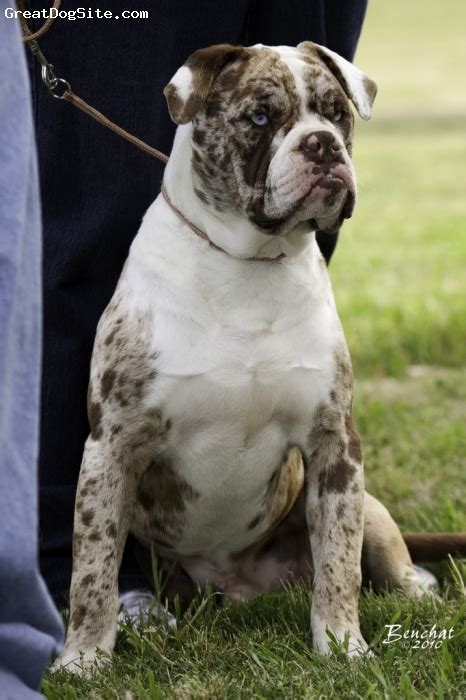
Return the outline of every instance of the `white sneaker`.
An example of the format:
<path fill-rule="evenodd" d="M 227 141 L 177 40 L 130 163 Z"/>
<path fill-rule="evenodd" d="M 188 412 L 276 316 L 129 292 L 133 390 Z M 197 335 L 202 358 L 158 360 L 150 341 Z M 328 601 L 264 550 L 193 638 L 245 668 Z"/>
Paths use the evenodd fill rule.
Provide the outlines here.
<path fill-rule="evenodd" d="M 118 616 L 118 621 L 122 622 L 126 622 L 130 621 L 134 626 L 146 626 L 153 619 L 159 620 L 170 628 L 177 628 L 176 618 L 162 605 L 155 603 L 154 597 L 151 591 L 145 589 L 143 590 L 131 590 L 120 594 L 119 598 L 121 606 Z"/>
<path fill-rule="evenodd" d="M 413 568 L 419 580 L 421 586 L 425 591 L 438 592 L 440 588 L 439 583 L 435 575 L 426 569 L 418 565 L 413 564 Z"/>

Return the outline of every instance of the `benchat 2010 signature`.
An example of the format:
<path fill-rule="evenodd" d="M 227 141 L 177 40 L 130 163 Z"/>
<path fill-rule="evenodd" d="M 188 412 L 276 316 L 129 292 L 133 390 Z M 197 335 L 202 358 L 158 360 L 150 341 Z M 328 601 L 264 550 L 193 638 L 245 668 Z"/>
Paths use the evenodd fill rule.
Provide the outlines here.
<path fill-rule="evenodd" d="M 454 628 L 439 628 L 434 624 L 432 627 L 423 629 L 410 629 L 402 630 L 402 624 L 385 625 L 387 633 L 381 644 L 387 645 L 402 641 L 403 647 L 417 649 L 439 649 L 447 639 L 452 639 L 454 634 Z"/>

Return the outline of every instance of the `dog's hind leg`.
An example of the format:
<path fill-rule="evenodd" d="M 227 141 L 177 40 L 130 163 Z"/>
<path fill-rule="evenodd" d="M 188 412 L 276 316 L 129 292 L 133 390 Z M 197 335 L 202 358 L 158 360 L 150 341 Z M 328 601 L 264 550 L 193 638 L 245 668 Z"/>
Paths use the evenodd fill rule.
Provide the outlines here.
<path fill-rule="evenodd" d="M 410 555 L 399 528 L 388 511 L 377 499 L 365 492 L 364 501 L 364 533 L 362 553 L 362 569 L 365 583 L 371 582 L 374 588 L 400 591 L 411 597 L 421 597 L 425 592 L 414 569 Z"/>

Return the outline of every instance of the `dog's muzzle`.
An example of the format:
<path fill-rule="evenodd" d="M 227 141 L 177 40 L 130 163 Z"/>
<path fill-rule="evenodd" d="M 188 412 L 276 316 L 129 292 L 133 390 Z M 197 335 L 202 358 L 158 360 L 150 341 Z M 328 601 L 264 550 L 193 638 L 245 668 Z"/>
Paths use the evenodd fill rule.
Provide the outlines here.
<path fill-rule="evenodd" d="M 270 199 L 267 203 L 268 213 L 279 213 L 286 216 L 297 216 L 301 220 L 311 222 L 315 227 L 330 232 L 336 231 L 344 219 L 351 216 L 355 201 L 355 181 L 353 168 L 342 141 L 332 131 L 322 129 L 302 132 L 295 137 L 294 143 L 284 144 L 286 155 L 277 153 L 276 162 L 271 164 Z"/>
<path fill-rule="evenodd" d="M 312 164 L 309 182 L 309 193 L 314 203 L 318 205 L 320 200 L 323 208 L 333 208 L 344 199 L 342 215 L 351 214 L 352 208 L 348 211 L 348 199 L 354 205 L 354 184 L 352 176 L 344 157 L 342 145 L 330 131 L 314 131 L 302 137 L 299 144 L 299 149 L 305 161 Z"/>

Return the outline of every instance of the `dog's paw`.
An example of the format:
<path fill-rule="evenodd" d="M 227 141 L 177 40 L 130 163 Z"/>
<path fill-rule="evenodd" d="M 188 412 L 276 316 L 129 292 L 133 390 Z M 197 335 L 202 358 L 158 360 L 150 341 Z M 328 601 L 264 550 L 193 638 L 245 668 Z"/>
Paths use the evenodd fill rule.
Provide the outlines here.
<path fill-rule="evenodd" d="M 106 664 L 110 662 L 110 655 L 106 654 L 96 647 L 83 650 L 71 650 L 62 652 L 54 661 L 49 670 L 53 672 L 61 670 L 65 670 L 80 676 L 88 676 L 101 669 Z"/>
<path fill-rule="evenodd" d="M 314 624 L 312 629 L 313 637 L 313 648 L 319 653 L 326 655 L 340 651 L 349 657 L 359 657 L 363 655 L 373 656 L 358 627 L 354 627 L 334 630 L 321 621 L 318 624 Z"/>

